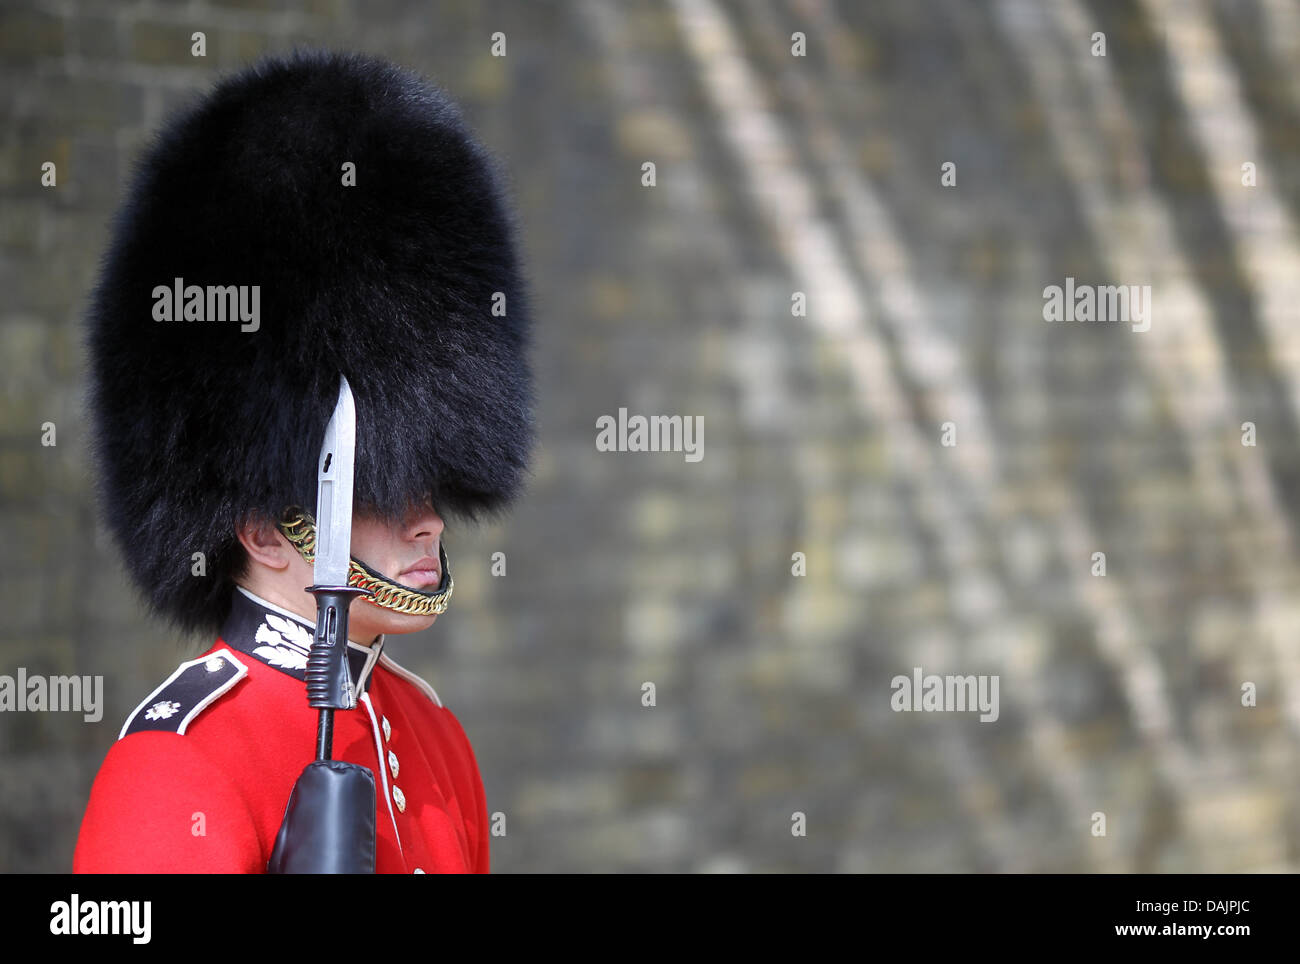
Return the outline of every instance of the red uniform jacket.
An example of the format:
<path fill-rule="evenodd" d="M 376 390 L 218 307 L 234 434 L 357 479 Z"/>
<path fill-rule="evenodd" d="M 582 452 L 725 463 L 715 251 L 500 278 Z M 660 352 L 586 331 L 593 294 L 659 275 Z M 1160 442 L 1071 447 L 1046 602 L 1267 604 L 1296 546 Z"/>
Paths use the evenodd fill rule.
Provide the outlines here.
<path fill-rule="evenodd" d="M 314 625 L 241 589 L 235 591 L 231 614 L 217 642 L 199 658 L 185 663 L 137 708 L 106 757 L 94 783 L 74 857 L 74 873 L 264 873 L 294 784 L 314 755 L 317 714 L 306 702 L 305 667 Z M 472 748 L 457 718 L 442 704 L 432 686 L 382 655 L 383 637 L 370 648 L 349 642 L 349 662 L 359 698 L 355 710 L 335 712 L 333 758 L 369 767 L 375 775 L 377 814 L 376 871 L 382 873 L 489 872 L 489 834 L 484 790 Z"/>

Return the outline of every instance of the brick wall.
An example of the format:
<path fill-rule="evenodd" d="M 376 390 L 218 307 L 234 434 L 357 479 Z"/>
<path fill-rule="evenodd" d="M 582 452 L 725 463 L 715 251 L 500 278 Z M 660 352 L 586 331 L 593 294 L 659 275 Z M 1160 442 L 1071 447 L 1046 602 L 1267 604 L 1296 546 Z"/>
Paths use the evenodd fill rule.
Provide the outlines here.
<path fill-rule="evenodd" d="M 1209 7 L 1207 47 L 1148 3 L 941 3 L 943 17 L 913 3 L 429 3 L 349 0 L 86 4 L 11 2 L 0 11 L 0 601 L 0 672 L 104 674 L 107 706 L 98 725 L 71 714 L 0 714 L 0 870 L 65 871 L 93 775 L 124 718 L 147 691 L 200 646 L 147 621 L 96 518 L 87 455 L 81 315 L 124 178 L 153 128 L 222 71 L 300 43 L 360 48 L 420 69 L 450 90 L 513 178 L 535 291 L 542 444 L 530 492 L 509 520 L 447 536 L 458 583 L 454 605 L 430 632 L 390 643 L 397 658 L 431 680 L 474 741 L 492 811 L 506 814 L 508 833 L 492 843 L 495 870 L 1238 871 L 1295 869 L 1300 841 L 1295 733 L 1300 696 L 1296 467 L 1294 242 L 1300 217 L 1296 66 L 1284 6 L 1266 0 Z M 1043 321 L 1043 288 L 1071 276 L 1083 283 L 1153 285 L 1152 328 Z M 999 675 L 1000 717 L 893 711 L 890 680 L 917 665 L 932 673 Z M 705 456 L 597 452 L 595 419 L 619 411 L 703 416 Z M 792 32 L 807 33 L 808 56 L 791 57 Z M 494 551 L 507 553 L 507 576 L 489 575 Z M 1258 685 L 1258 706 L 1241 706 L 1242 683 Z M 1237 175 L 1248 160 L 1260 173 L 1253 191 Z M 490 55 L 493 32 L 506 33 L 507 57 Z M 57 187 L 41 187 L 43 162 L 57 165 Z M 206 33 L 206 58 L 190 55 L 193 32 Z M 656 187 L 640 184 L 646 160 L 657 163 Z M 1258 445 L 1241 445 L 1243 421 L 1257 426 Z M 1094 31 L 1106 33 L 1106 57 L 1092 55 Z"/>

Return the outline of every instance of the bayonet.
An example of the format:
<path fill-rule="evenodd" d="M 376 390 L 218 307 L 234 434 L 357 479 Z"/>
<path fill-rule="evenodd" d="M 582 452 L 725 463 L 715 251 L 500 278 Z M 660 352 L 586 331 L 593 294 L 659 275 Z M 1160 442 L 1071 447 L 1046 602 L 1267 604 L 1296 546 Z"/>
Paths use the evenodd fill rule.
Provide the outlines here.
<path fill-rule="evenodd" d="M 340 376 L 339 396 L 326 430 L 318 464 L 318 489 L 316 511 L 316 541 L 314 561 L 314 584 L 307 588 L 317 601 L 317 626 L 307 669 L 308 706 L 320 710 L 317 759 L 330 760 L 332 749 L 332 711 L 355 708 L 356 699 L 346 657 L 348 613 L 351 600 L 367 591 L 348 587 L 356 432 L 355 403 L 346 377 Z"/>

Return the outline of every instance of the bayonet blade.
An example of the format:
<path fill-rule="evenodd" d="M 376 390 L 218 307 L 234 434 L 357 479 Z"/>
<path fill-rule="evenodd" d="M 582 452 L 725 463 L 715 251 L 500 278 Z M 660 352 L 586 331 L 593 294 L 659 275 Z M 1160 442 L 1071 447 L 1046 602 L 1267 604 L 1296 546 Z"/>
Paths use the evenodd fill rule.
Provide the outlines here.
<path fill-rule="evenodd" d="M 347 584 L 349 568 L 356 430 L 356 417 L 354 400 L 347 379 L 340 374 L 339 396 L 332 416 L 327 426 L 318 466 L 318 491 L 316 511 L 316 541 L 314 563 L 314 581 L 316 586 L 343 586 Z"/>

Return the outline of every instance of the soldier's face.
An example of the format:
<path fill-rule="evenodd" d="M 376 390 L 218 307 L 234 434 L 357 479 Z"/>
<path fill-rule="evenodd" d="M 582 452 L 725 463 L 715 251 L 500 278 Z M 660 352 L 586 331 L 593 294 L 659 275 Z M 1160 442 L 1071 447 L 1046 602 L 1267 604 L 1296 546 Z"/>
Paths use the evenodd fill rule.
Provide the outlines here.
<path fill-rule="evenodd" d="M 415 589 L 426 590 L 439 584 L 442 577 L 439 548 L 445 522 L 428 504 L 411 511 L 399 525 L 360 514 L 354 516 L 351 540 L 351 555 L 395 583 Z M 409 633 L 427 628 L 437 619 L 436 615 L 421 616 L 394 612 L 359 600 L 349 610 L 349 635 L 356 640 L 368 640 L 380 634 Z"/>

